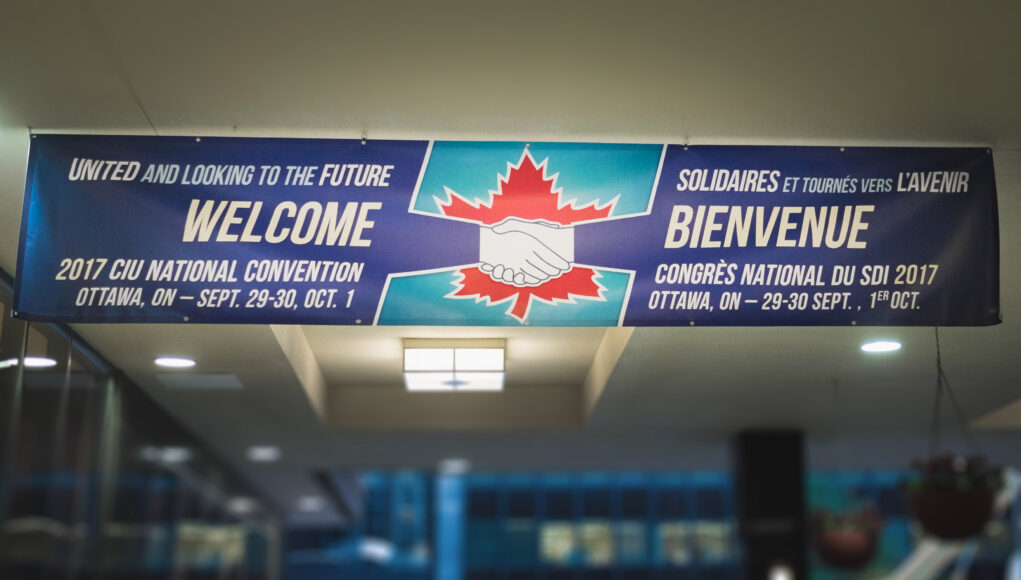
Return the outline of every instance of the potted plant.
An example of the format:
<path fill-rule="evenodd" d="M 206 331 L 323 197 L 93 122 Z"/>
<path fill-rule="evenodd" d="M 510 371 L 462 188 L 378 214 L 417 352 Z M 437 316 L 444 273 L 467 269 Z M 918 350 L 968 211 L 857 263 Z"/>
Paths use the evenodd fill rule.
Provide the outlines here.
<path fill-rule="evenodd" d="M 944 454 L 928 460 L 915 462 L 915 467 L 918 471 L 916 478 L 909 483 L 910 504 L 915 518 L 929 534 L 944 540 L 961 540 L 982 533 L 993 511 L 995 495 L 1002 484 L 1002 470 L 997 466 L 989 465 L 982 456 L 959 456 Z"/>
<path fill-rule="evenodd" d="M 813 517 L 813 542 L 820 559 L 829 567 L 844 570 L 859 570 L 865 567 L 876 553 L 882 521 L 872 506 L 860 510 L 844 513 L 833 513 L 826 510 L 818 510 Z"/>
<path fill-rule="evenodd" d="M 941 400 L 945 393 L 971 449 L 978 449 L 970 435 L 966 415 L 952 389 L 942 365 L 940 333 L 937 327 L 935 331 L 936 363 L 936 384 L 930 436 L 930 459 L 915 462 L 916 476 L 909 484 L 909 502 L 915 518 L 929 535 L 946 540 L 961 540 L 982 533 L 993 511 L 995 495 L 1002 484 L 1002 468 L 990 464 L 981 455 L 963 456 L 948 454 L 937 454 L 940 444 L 941 420 Z"/>

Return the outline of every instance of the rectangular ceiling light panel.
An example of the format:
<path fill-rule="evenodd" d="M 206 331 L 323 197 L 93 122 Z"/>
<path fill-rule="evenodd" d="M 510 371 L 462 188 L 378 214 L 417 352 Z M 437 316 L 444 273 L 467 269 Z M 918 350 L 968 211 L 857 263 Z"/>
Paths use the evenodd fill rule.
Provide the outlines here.
<path fill-rule="evenodd" d="M 441 340 L 421 339 L 406 339 L 404 354 L 404 376 L 407 390 L 420 392 L 429 391 L 499 391 L 503 389 L 505 365 L 505 341 L 501 339 L 484 339 L 476 341 L 469 339 Z"/>
<path fill-rule="evenodd" d="M 430 391 L 434 392 L 441 391 L 453 391 L 455 384 L 454 372 L 405 372 L 405 383 L 407 391 Z"/>
<path fill-rule="evenodd" d="M 505 372 L 457 372 L 455 376 L 456 391 L 501 391 L 504 386 Z"/>
<path fill-rule="evenodd" d="M 404 370 L 408 372 L 453 370 L 454 366 L 454 348 L 406 348 L 404 352 Z"/>
<path fill-rule="evenodd" d="M 454 351 L 454 371 L 495 371 L 500 372 L 504 371 L 504 348 L 456 348 Z"/>

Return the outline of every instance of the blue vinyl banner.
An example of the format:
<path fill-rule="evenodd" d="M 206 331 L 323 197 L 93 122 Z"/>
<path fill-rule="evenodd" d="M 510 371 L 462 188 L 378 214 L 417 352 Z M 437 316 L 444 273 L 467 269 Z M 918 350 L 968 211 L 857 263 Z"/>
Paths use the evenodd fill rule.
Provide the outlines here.
<path fill-rule="evenodd" d="M 832 325 L 985 325 L 999 323 L 998 224 L 992 154 L 985 148 L 886 148 L 691 146 L 645 144 L 387 141 L 40 135 L 32 138 L 16 282 L 16 311 L 24 319 L 72 322 L 146 322 L 523 326 Z"/>

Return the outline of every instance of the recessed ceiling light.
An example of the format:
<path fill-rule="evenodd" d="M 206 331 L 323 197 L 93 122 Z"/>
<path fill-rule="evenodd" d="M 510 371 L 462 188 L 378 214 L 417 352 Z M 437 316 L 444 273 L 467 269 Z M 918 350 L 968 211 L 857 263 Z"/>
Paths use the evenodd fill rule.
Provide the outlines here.
<path fill-rule="evenodd" d="M 450 475 L 462 475 L 468 472 L 471 468 L 471 464 L 469 460 L 465 458 L 454 457 L 456 458 L 447 458 L 440 461 L 438 466 L 438 470 L 441 474 Z"/>
<path fill-rule="evenodd" d="M 256 503 L 253 499 L 246 497 L 239 497 L 230 498 L 227 503 L 227 508 L 231 513 L 238 514 L 245 514 L 250 513 L 256 509 Z"/>
<path fill-rule="evenodd" d="M 168 464 L 178 464 L 186 462 L 190 460 L 192 456 L 191 450 L 187 447 L 173 446 L 162 447 L 154 446 L 145 446 L 140 449 L 139 454 L 141 458 L 146 461 L 163 463 Z"/>
<path fill-rule="evenodd" d="M 870 353 L 877 353 L 890 352 L 898 350 L 902 347 L 901 343 L 897 341 L 887 340 L 876 340 L 862 344 L 860 348 L 862 351 Z"/>
<path fill-rule="evenodd" d="M 49 368 L 57 365 L 57 361 L 54 359 L 46 357 L 26 356 L 24 359 L 24 364 L 26 368 Z"/>
<path fill-rule="evenodd" d="M 174 464 L 178 464 L 186 462 L 190 460 L 192 456 L 191 450 L 185 447 L 169 446 L 162 449 L 160 455 L 160 460 L 165 463 Z"/>
<path fill-rule="evenodd" d="M 306 512 L 317 512 L 322 511 L 325 507 L 325 501 L 320 496 L 309 495 L 311 496 L 303 496 L 297 499 L 297 507 L 299 511 Z"/>
<path fill-rule="evenodd" d="M 195 366 L 195 362 L 193 359 L 181 357 L 159 357 L 154 360 L 156 365 L 168 368 L 189 368 Z"/>
<path fill-rule="evenodd" d="M 794 580 L 794 575 L 792 569 L 785 565 L 779 564 L 770 568 L 769 573 L 769 580 Z"/>
<path fill-rule="evenodd" d="M 250 461 L 264 463 L 278 461 L 281 456 L 281 452 L 279 448 L 275 446 L 265 445 L 250 446 L 246 451 L 246 456 Z"/>
<path fill-rule="evenodd" d="M 5 359 L 7 360 L 0 361 L 0 369 L 3 369 L 16 366 L 18 365 L 18 358 Z"/>

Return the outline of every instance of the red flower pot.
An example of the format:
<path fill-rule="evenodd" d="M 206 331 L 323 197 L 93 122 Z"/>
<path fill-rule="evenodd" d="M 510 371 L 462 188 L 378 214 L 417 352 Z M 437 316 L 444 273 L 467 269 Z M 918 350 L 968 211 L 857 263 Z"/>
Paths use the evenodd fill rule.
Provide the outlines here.
<path fill-rule="evenodd" d="M 882 522 L 874 508 L 869 507 L 857 511 L 835 514 L 822 509 L 814 514 L 814 526 L 813 543 L 822 562 L 832 568 L 847 570 L 860 570 L 869 563 L 877 551 L 878 537 Z"/>
<path fill-rule="evenodd" d="M 945 540 L 961 540 L 982 533 L 993 512 L 994 496 L 992 489 L 982 486 L 976 486 L 966 490 L 939 488 L 918 490 L 911 499 L 912 510 L 916 519 L 929 534 Z"/>
<path fill-rule="evenodd" d="M 820 559 L 829 567 L 845 570 L 859 570 L 865 567 L 873 558 L 877 549 L 877 530 L 837 529 L 828 531 L 820 531 L 816 533 L 814 543 Z"/>
<path fill-rule="evenodd" d="M 999 467 L 991 466 L 980 456 L 955 456 L 947 454 L 914 463 L 921 477 L 911 485 L 910 504 L 915 518 L 930 535 L 946 540 L 962 540 L 982 533 L 993 512 L 996 491 L 1002 484 L 1002 471 Z"/>

